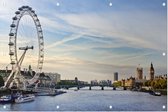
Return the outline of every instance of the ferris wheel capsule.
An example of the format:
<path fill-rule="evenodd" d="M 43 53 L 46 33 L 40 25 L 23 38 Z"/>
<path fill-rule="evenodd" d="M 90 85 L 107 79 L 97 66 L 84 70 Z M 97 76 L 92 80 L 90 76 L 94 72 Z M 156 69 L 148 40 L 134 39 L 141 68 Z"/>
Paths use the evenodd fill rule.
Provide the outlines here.
<path fill-rule="evenodd" d="M 44 45 L 43 41 L 41 44 L 40 42 L 40 45 Z"/>
<path fill-rule="evenodd" d="M 28 8 L 30 6 L 22 6 L 22 8 Z"/>
<path fill-rule="evenodd" d="M 22 7 L 17 10 L 23 11 L 22 10 L 24 9 Z"/>
<path fill-rule="evenodd" d="M 16 25 L 15 24 L 11 24 L 10 27 L 16 27 Z"/>
<path fill-rule="evenodd" d="M 25 8 L 25 6 L 22 6 L 22 8 Z"/>
<path fill-rule="evenodd" d="M 9 36 L 14 36 L 14 33 L 10 33 Z"/>
<path fill-rule="evenodd" d="M 39 24 L 36 26 L 41 27 L 41 25 Z"/>
<path fill-rule="evenodd" d="M 32 10 L 31 6 L 30 8 L 29 6 L 29 10 Z"/>
<path fill-rule="evenodd" d="M 39 32 L 42 32 L 42 30 L 39 30 Z"/>
<path fill-rule="evenodd" d="M 14 65 L 15 63 L 15 61 L 12 61 L 10 64 Z"/>
<path fill-rule="evenodd" d="M 17 17 L 14 17 L 11 19 L 16 20 L 17 20 Z"/>
<path fill-rule="evenodd" d="M 39 57 L 43 57 L 43 55 L 42 55 Z"/>
<path fill-rule="evenodd" d="M 20 11 L 16 11 L 15 14 L 18 14 L 16 15 L 20 14 Z"/>
<path fill-rule="evenodd" d="M 25 8 L 29 8 L 29 6 L 25 6 Z"/>
<path fill-rule="evenodd" d="M 43 61 L 38 62 L 41 63 L 43 63 Z"/>
<path fill-rule="evenodd" d="M 10 43 L 7 45 L 12 46 L 15 44 L 13 42 L 8 42 Z"/>
<path fill-rule="evenodd" d="M 34 13 L 34 17 L 37 17 L 36 13 L 35 15 Z"/>
<path fill-rule="evenodd" d="M 35 13 L 35 11 L 33 10 L 30 11 L 33 13 Z"/>
<path fill-rule="evenodd" d="M 39 21 L 38 17 L 36 20 L 37 21 Z"/>
<path fill-rule="evenodd" d="M 9 55 L 14 55 L 14 52 L 10 52 Z"/>

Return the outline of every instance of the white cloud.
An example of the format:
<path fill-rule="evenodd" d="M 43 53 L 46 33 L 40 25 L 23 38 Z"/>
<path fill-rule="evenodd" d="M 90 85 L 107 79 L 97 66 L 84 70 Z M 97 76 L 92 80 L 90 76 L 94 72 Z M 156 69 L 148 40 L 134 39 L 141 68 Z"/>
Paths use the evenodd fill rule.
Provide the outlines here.
<path fill-rule="evenodd" d="M 73 35 L 66 37 L 64 37 L 66 38 L 60 41 L 58 41 L 47 46 L 45 47 L 48 49 L 54 47 L 58 45 L 60 45 L 66 42 L 80 38 L 83 34 L 73 34 Z"/>
<path fill-rule="evenodd" d="M 128 17 L 129 15 L 124 18 L 127 13 L 125 15 L 120 15 L 124 13 L 113 13 L 113 15 L 109 13 L 110 14 L 106 13 L 106 14 L 95 14 L 95 13 L 88 13 L 88 14 L 60 14 L 59 15 L 57 14 L 58 17 L 66 21 L 68 23 L 71 25 L 76 27 L 82 28 L 87 30 L 85 30 L 85 32 L 88 31 L 87 33 L 91 34 L 91 35 L 97 35 L 97 36 L 100 36 L 101 35 L 103 37 L 109 38 L 121 39 L 126 42 L 128 45 L 131 45 L 132 47 L 152 48 L 153 49 L 161 50 L 165 49 L 163 48 L 165 44 L 165 39 L 164 38 L 166 38 L 165 35 L 162 34 L 165 32 L 164 30 L 162 31 L 160 30 L 161 27 L 164 27 L 165 25 L 161 24 L 159 27 L 157 22 L 163 18 L 161 17 L 161 19 L 159 18 L 158 20 L 157 19 L 152 19 L 152 17 L 157 16 L 157 15 L 152 15 L 151 13 L 150 15 L 147 15 L 148 13 L 145 13 L 143 12 L 143 15 L 142 12 L 138 12 L 140 16 L 138 16 L 139 18 L 136 18 L 136 15 L 134 15 L 135 16 L 135 18 L 131 17 L 132 15 L 130 15 L 130 17 Z M 162 37 L 161 41 L 157 41 L 161 39 L 158 39 L 157 37 L 160 36 Z M 133 21 L 131 22 L 131 20 L 128 20 L 132 18 Z M 154 32 L 153 31 L 157 31 L 157 33 Z M 136 18 L 137 20 L 134 20 Z"/>

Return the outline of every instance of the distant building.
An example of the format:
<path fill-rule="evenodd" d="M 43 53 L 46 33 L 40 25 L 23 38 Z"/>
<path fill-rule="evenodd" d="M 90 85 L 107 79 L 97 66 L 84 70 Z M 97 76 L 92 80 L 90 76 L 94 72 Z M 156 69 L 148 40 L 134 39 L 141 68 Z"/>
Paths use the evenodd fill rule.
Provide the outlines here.
<path fill-rule="evenodd" d="M 135 86 L 135 77 L 134 79 L 131 75 L 131 77 L 125 80 L 126 79 L 122 79 L 121 82 L 121 86 L 131 87 Z"/>
<path fill-rule="evenodd" d="M 51 78 L 47 75 L 46 75 L 43 73 L 41 73 L 38 79 L 39 81 L 39 82 L 38 86 L 41 87 L 47 87 L 51 86 L 52 82 Z"/>
<path fill-rule="evenodd" d="M 59 82 L 60 82 L 61 78 L 61 75 L 57 73 L 43 73 L 47 76 L 49 76 L 52 81 L 56 84 Z"/>
<path fill-rule="evenodd" d="M 66 85 L 76 85 L 76 80 L 62 80 L 60 81 Z M 81 85 L 87 85 L 88 83 L 89 82 L 83 81 L 79 81 L 78 79 L 78 84 Z"/>
<path fill-rule="evenodd" d="M 163 79 L 167 80 L 167 74 L 163 74 L 165 75 L 161 75 L 155 76 L 155 79 Z"/>
<path fill-rule="evenodd" d="M 32 77 L 33 75 L 33 71 L 31 65 L 29 65 L 28 69 L 29 67 L 28 71 Z"/>
<path fill-rule="evenodd" d="M 137 79 L 139 80 L 143 79 L 143 69 L 144 68 L 140 67 L 140 64 L 138 68 L 137 66 Z"/>
<path fill-rule="evenodd" d="M 66 84 L 66 85 L 70 84 L 71 85 L 76 85 L 75 82 L 75 80 L 70 80 L 64 79 L 66 80 L 61 80 L 61 82 Z"/>
<path fill-rule="evenodd" d="M 8 69 L 4 70 L 0 70 L 0 74 L 3 78 L 5 82 L 6 81 L 11 72 L 11 70 L 6 70 Z"/>
<path fill-rule="evenodd" d="M 79 82 L 78 84 L 78 79 L 79 78 L 75 77 L 75 82 L 78 86 Z"/>
<path fill-rule="evenodd" d="M 112 82 L 109 80 L 101 80 L 100 82 L 99 80 L 99 85 L 110 86 L 112 85 Z"/>
<path fill-rule="evenodd" d="M 114 75 L 114 81 L 118 81 L 118 72 L 115 72 Z"/>
<path fill-rule="evenodd" d="M 91 85 L 98 85 L 98 81 L 96 80 L 92 80 L 91 83 Z"/>
<path fill-rule="evenodd" d="M 155 73 L 153 65 L 151 62 L 150 73 L 149 72 L 150 77 L 150 80 L 154 80 L 154 71 Z"/>
<path fill-rule="evenodd" d="M 112 81 L 111 80 L 107 80 L 107 83 L 110 87 L 112 85 Z"/>
<path fill-rule="evenodd" d="M 89 83 L 85 81 L 78 81 L 79 83 L 79 85 L 87 85 Z"/>
<path fill-rule="evenodd" d="M 121 86 L 125 86 L 125 79 L 122 79 L 121 82 Z"/>
<path fill-rule="evenodd" d="M 127 79 L 125 83 L 125 86 L 132 87 L 135 85 L 135 78 L 131 77 Z"/>

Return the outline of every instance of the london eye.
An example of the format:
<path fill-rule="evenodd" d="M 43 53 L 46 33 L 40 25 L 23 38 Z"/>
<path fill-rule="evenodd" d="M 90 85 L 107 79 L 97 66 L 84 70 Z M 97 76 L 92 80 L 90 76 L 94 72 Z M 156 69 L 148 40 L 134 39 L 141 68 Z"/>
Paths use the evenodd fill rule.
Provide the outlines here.
<path fill-rule="evenodd" d="M 6 81 L 4 86 L 5 88 L 9 88 L 13 86 L 14 84 L 15 83 L 18 88 L 22 88 L 35 83 L 37 81 L 42 70 L 44 57 L 44 44 L 43 33 L 40 22 L 35 12 L 31 7 L 27 6 L 22 6 L 15 12 L 15 16 L 12 19 L 13 21 L 11 25 L 10 24 L 9 42 L 9 47 L 10 63 L 12 66 L 12 70 Z M 36 42 L 38 49 L 37 47 L 38 52 L 36 65 L 35 75 L 30 79 L 25 79 L 21 73 L 22 64 L 24 60 L 26 54 L 29 49 L 34 49 L 34 46 L 32 45 L 21 44 L 25 46 L 19 46 L 18 43 L 18 31 L 20 20 L 26 15 L 30 16 L 33 20 L 35 25 L 35 27 L 37 34 L 37 39 L 36 37 L 37 42 L 37 44 Z M 23 52 L 22 53 L 19 57 L 18 54 L 18 50 Z M 26 41 L 28 41 L 27 39 Z"/>

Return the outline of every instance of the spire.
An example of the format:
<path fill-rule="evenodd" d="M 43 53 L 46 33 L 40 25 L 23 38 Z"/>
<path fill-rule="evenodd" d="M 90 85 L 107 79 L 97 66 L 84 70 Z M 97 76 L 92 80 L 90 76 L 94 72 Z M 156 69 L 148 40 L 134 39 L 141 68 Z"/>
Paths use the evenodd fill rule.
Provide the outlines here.
<path fill-rule="evenodd" d="M 8 67 L 6 65 L 6 73 L 8 71 Z"/>
<path fill-rule="evenodd" d="M 153 67 L 152 61 L 151 64 L 151 69 L 155 69 Z"/>
<path fill-rule="evenodd" d="M 138 70 L 142 70 L 143 69 L 139 63 L 137 69 Z"/>
<path fill-rule="evenodd" d="M 31 65 L 29 65 L 29 70 L 31 70 Z"/>

